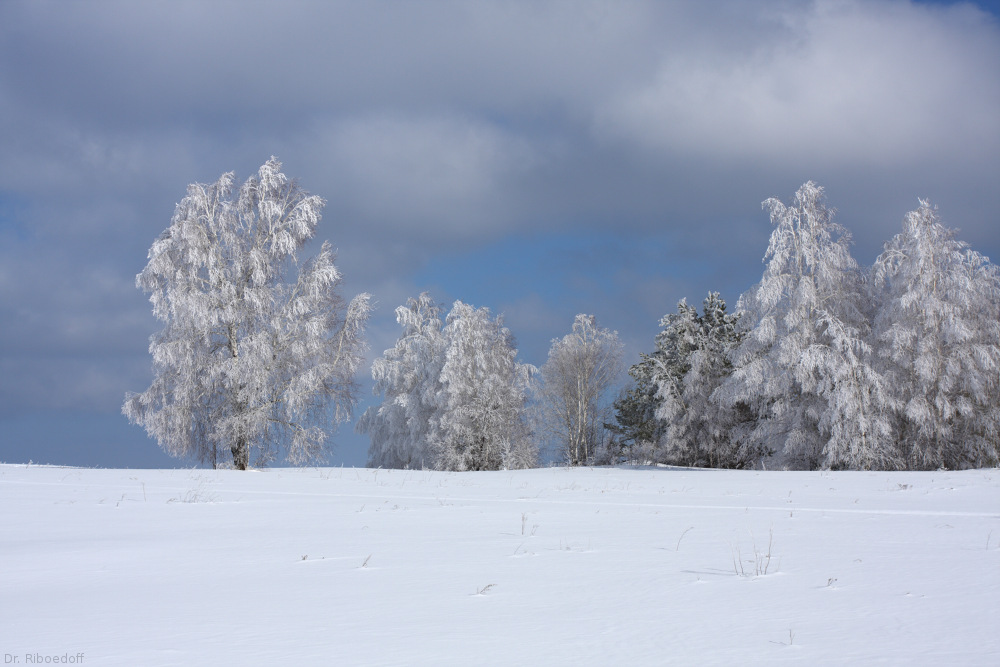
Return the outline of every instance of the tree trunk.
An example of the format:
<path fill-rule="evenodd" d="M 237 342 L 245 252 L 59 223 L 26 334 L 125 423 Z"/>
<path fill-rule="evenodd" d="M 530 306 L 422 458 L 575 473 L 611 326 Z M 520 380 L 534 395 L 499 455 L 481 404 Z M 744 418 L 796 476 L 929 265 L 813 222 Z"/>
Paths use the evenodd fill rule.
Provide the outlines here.
<path fill-rule="evenodd" d="M 233 459 L 234 467 L 239 470 L 247 470 L 249 462 L 249 444 L 247 440 L 244 436 L 239 436 L 231 448 Z"/>

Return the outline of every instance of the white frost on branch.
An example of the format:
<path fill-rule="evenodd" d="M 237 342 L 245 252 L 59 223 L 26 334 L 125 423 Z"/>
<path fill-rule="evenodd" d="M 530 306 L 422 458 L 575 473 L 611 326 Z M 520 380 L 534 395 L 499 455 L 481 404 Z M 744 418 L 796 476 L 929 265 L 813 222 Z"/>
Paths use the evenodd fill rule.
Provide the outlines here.
<path fill-rule="evenodd" d="M 665 425 L 657 459 L 676 465 L 741 468 L 755 463 L 754 457 L 744 458 L 739 441 L 731 436 L 740 412 L 711 398 L 732 371 L 728 355 L 741 339 L 737 330 L 739 315 L 726 313 L 726 302 L 715 292 L 710 292 L 704 301 L 702 316 L 683 299 L 678 304 L 677 313 L 664 316 L 661 321 L 662 330 L 656 338 L 656 352 L 649 357 L 653 364 L 653 379 L 657 388 L 656 397 L 658 404 L 655 415 Z"/>
<path fill-rule="evenodd" d="M 442 389 L 440 374 L 444 359 L 445 341 L 442 332 L 441 310 L 426 292 L 396 309 L 396 317 L 403 330 L 395 345 L 372 363 L 374 391 L 383 395 L 382 404 L 368 408 L 359 420 L 356 429 L 370 436 L 368 465 L 372 467 L 418 469 L 433 467 L 434 458 L 428 447 L 431 426 L 437 410 L 438 396 Z"/>
<path fill-rule="evenodd" d="M 743 406 L 753 415 L 744 433 L 734 432 L 749 454 L 761 460 L 773 456 L 773 463 L 792 468 L 893 468 L 899 463 L 890 439 L 889 397 L 880 374 L 873 368 L 869 337 L 870 306 L 864 287 L 863 274 L 849 252 L 850 234 L 832 219 L 834 211 L 826 206 L 822 188 L 809 181 L 796 192 L 791 206 L 773 198 L 765 201 L 774 228 L 765 257 L 766 266 L 762 280 L 739 299 L 743 340 L 731 355 L 734 371 L 715 396 L 727 406 Z"/>
<path fill-rule="evenodd" d="M 440 319 L 440 310 L 426 293 L 397 309 L 397 320 L 404 329 L 395 346 L 372 364 L 375 392 L 384 395 L 380 406 L 369 408 L 358 423 L 358 430 L 370 435 L 369 464 L 390 467 L 460 470 L 490 470 L 532 467 L 537 464 L 537 449 L 528 428 L 527 403 L 533 367 L 516 362 L 517 351 L 511 334 L 499 318 L 493 318 L 487 308 L 475 308 L 456 300 L 444 323 Z"/>
<path fill-rule="evenodd" d="M 504 325 L 501 317 L 493 318 L 486 307 L 477 308 L 456 300 L 447 318 L 444 333 L 447 344 L 440 379 L 442 384 L 438 415 L 432 431 L 430 445 L 435 453 L 439 467 L 451 470 L 489 470 L 527 468 L 536 465 L 538 450 L 527 423 L 527 409 L 531 379 L 535 367 L 518 362 L 513 335 Z"/>
<path fill-rule="evenodd" d="M 541 368 L 541 418 L 546 430 L 555 441 L 564 460 L 571 465 L 586 465 L 607 445 L 604 424 L 611 419 L 609 391 L 621 376 L 623 347 L 616 331 L 599 328 L 593 315 L 577 314 L 570 334 L 552 341 L 547 361 Z"/>
<path fill-rule="evenodd" d="M 280 161 L 272 157 L 233 196 L 234 174 L 228 173 L 212 184 L 190 184 L 186 197 L 178 204 L 170 225 L 151 247 L 147 266 L 137 277 L 137 287 L 149 293 L 154 315 L 165 325 L 150 341 L 155 380 L 144 393 L 128 395 L 122 409 L 131 422 L 142 425 L 171 456 L 190 456 L 214 465 L 223 464 L 228 452 L 236 468 L 266 464 L 284 449 L 290 464 L 302 464 L 321 459 L 330 427 L 349 418 L 356 399 L 355 375 L 364 357 L 364 328 L 370 313 L 370 295 L 362 293 L 346 304 L 338 293 L 341 278 L 328 242 L 316 256 L 298 266 L 297 253 L 314 235 L 325 201 L 307 193 L 282 173 Z"/>
<path fill-rule="evenodd" d="M 908 466 L 919 469 L 997 466 L 1000 461 L 1000 274 L 989 260 L 955 239 L 955 232 L 941 225 L 936 209 L 921 199 L 918 209 L 905 215 L 902 231 L 889 241 L 873 267 L 873 277 L 881 307 L 875 322 L 875 345 L 896 399 L 894 427 Z"/>

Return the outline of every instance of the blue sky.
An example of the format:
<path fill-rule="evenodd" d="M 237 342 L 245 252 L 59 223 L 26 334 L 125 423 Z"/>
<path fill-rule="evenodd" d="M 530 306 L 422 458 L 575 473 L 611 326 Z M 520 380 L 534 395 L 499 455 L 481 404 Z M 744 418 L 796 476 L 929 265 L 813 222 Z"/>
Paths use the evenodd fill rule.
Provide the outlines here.
<path fill-rule="evenodd" d="M 622 336 L 630 363 L 651 346 L 659 319 L 683 297 L 698 303 L 709 290 L 719 290 L 731 305 L 758 279 L 771 225 L 759 204 L 771 195 L 787 200 L 806 179 L 823 184 L 841 222 L 854 233 L 856 259 L 869 265 L 921 196 L 938 205 L 943 219 L 979 252 L 1000 257 L 1000 14 L 997 4 L 877 0 L 572 3 L 502 2 L 69 3 L 10 0 L 0 8 L 0 460 L 110 466 L 190 465 L 167 457 L 118 411 L 126 391 L 143 391 L 151 379 L 148 337 L 159 328 L 133 279 L 190 182 L 209 182 L 231 169 L 243 180 L 273 153 L 305 187 L 329 200 L 317 236 L 338 248 L 346 295 L 371 291 L 379 305 L 368 332 L 373 356 L 392 345 L 398 333 L 392 310 L 425 289 L 445 304 L 460 299 L 504 314 L 526 362 L 543 364 L 550 341 L 567 333 L 577 312 L 591 313 Z M 348 423 L 339 429 L 331 464 L 363 464 L 366 442 Z"/>

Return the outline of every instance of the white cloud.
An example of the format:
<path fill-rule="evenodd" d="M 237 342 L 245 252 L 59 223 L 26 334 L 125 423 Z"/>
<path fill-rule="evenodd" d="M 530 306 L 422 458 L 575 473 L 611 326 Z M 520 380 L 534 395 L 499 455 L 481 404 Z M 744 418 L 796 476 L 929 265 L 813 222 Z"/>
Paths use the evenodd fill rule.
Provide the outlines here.
<path fill-rule="evenodd" d="M 995 155 L 1000 146 L 1000 81 L 994 68 L 983 64 L 1000 62 L 1000 32 L 996 23 L 968 7 L 932 8 L 899 2 L 823 1 L 786 7 L 771 16 L 758 41 L 749 49 L 723 50 L 709 57 L 697 52 L 668 52 L 654 79 L 607 104 L 597 115 L 597 131 L 604 136 L 617 137 L 655 150 L 777 164 L 888 165 L 947 154 Z"/>
<path fill-rule="evenodd" d="M 532 146 L 514 134 L 485 122 L 448 116 L 424 117 L 378 114 L 334 122 L 320 141 L 324 154 L 315 158 L 328 160 L 335 175 L 331 196 L 338 206 L 348 206 L 360 212 L 369 220 L 379 221 L 379 227 L 410 228 L 409 232 L 428 237 L 444 234 L 455 240 L 478 236 L 504 220 L 503 192 L 505 179 L 531 169 L 539 158 Z"/>
<path fill-rule="evenodd" d="M 593 312 L 638 350 L 649 346 L 656 320 L 683 295 L 697 302 L 708 289 L 725 289 L 730 302 L 758 276 L 769 227 L 758 203 L 767 196 L 789 197 L 806 178 L 821 182 L 859 240 L 859 259 L 869 262 L 919 196 L 928 196 L 975 247 L 997 256 L 997 179 L 1000 172 L 1000 26 L 970 8 L 893 0 L 847 1 L 589 2 L 281 3 L 59 3 L 0 1 L 0 312 L 10 374 L 4 387 L 37 386 L 38 397 L 56 389 L 58 364 L 38 355 L 135 355 L 154 329 L 145 298 L 130 282 L 190 181 L 210 181 L 232 169 L 242 181 L 272 153 L 311 191 L 329 200 L 319 234 L 339 248 L 347 295 L 372 290 L 381 303 L 369 330 L 376 356 L 399 335 L 391 310 L 421 289 L 434 289 L 436 297 L 469 299 L 503 280 L 490 272 L 521 251 L 505 235 L 618 238 L 621 244 L 597 243 L 588 259 L 558 245 L 552 262 L 532 264 L 488 306 L 507 315 L 524 348 L 542 360 L 550 338 L 566 333 L 576 312 Z M 467 262 L 432 285 L 417 284 L 420 269 L 494 249 L 501 262 Z M 118 381 L 91 380 L 112 410 L 125 388 L 142 389 L 120 369 Z M 662 268 L 650 256 L 650 238 L 663 235 Z M 73 372 L 85 381 L 67 394 L 83 400 L 90 374 Z"/>

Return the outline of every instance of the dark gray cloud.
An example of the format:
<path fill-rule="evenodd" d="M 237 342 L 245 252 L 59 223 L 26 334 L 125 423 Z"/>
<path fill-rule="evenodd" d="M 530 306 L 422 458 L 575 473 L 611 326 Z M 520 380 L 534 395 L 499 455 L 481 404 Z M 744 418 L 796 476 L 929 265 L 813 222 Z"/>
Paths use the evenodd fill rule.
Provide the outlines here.
<path fill-rule="evenodd" d="M 157 327 L 132 280 L 190 181 L 211 181 L 230 169 L 243 179 L 273 153 L 310 190 L 329 200 L 319 235 L 338 246 L 348 292 L 372 291 L 381 306 L 370 332 L 376 354 L 395 339 L 394 307 L 423 289 L 504 311 L 530 362 L 542 363 L 550 339 L 565 334 L 576 311 L 592 312 L 626 339 L 632 354 L 650 345 L 657 321 L 682 295 L 697 303 L 712 288 L 732 301 L 758 277 L 770 227 L 759 203 L 769 195 L 787 199 L 805 179 L 820 182 L 855 237 L 857 259 L 869 264 L 919 197 L 928 197 L 977 250 L 1000 255 L 1000 78 L 1000 23 L 982 4 L 893 0 L 575 3 L 135 2 L 13 2 L 0 3 L 0 398 L 4 417 L 39 410 L 115 412 L 125 390 L 141 390 L 148 381 L 147 337 Z"/>

